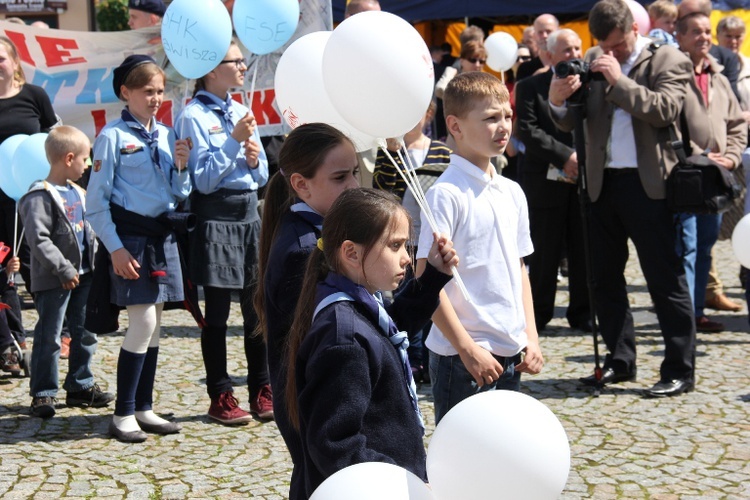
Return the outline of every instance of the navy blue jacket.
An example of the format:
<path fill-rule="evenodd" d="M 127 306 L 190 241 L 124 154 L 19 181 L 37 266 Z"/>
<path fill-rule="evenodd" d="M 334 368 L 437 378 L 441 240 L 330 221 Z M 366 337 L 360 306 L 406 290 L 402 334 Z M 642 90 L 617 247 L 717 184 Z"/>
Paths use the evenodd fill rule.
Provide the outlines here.
<path fill-rule="evenodd" d="M 296 362 L 297 385 L 301 435 L 304 453 L 303 472 L 306 492 L 309 496 L 326 478 L 347 466 L 365 462 L 384 462 L 403 467 L 427 482 L 426 455 L 423 442 L 423 430 L 412 405 L 400 355 L 391 343 L 367 317 L 362 305 L 355 302 L 342 301 L 329 305 L 320 312 L 302 343 Z M 451 278 L 428 265 L 423 276 L 406 284 L 387 310 L 400 330 L 408 330 L 423 326 L 429 319 L 439 303 L 438 293 Z"/>
<path fill-rule="evenodd" d="M 271 249 L 264 282 L 265 298 L 265 310 L 267 325 L 267 353 L 270 379 L 274 396 L 273 401 L 275 421 L 289 451 L 294 465 L 290 495 L 290 499 L 306 498 L 302 481 L 303 451 L 300 437 L 289 421 L 285 402 L 287 365 L 285 361 L 286 355 L 286 344 L 300 292 L 307 260 L 316 244 L 320 235 L 314 225 L 308 222 L 294 212 L 289 211 L 283 216 Z"/>

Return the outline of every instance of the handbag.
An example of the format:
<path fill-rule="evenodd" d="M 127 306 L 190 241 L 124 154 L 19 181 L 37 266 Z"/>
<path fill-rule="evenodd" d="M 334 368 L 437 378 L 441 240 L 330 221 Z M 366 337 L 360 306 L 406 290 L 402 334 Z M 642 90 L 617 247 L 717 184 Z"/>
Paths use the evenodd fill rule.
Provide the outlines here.
<path fill-rule="evenodd" d="M 678 157 L 678 163 L 673 167 L 666 180 L 666 198 L 669 209 L 677 213 L 712 214 L 720 214 L 730 209 L 734 200 L 740 197 L 742 192 L 742 186 L 737 182 L 733 173 L 704 155 L 696 155 L 686 156 L 684 149 L 683 141 L 677 139 L 673 128 L 669 128 L 672 140 L 671 145 Z M 689 134 L 683 111 L 680 116 L 682 136 L 686 144 L 690 144 Z"/>

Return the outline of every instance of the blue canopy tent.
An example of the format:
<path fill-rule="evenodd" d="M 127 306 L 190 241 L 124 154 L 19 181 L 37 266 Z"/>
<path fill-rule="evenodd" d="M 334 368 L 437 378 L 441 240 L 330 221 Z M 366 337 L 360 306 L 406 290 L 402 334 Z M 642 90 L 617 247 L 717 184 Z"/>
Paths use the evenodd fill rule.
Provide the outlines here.
<path fill-rule="evenodd" d="M 561 1 L 539 0 L 528 0 L 517 2 L 506 0 L 380 0 L 382 9 L 397 15 L 409 21 L 420 21 L 456 19 L 471 17 L 535 16 L 547 12 L 554 14 L 580 14 L 589 12 L 597 0 L 573 0 Z M 715 10 L 745 9 L 750 8 L 750 0 L 721 0 L 712 2 Z M 346 0 L 332 0 L 333 14 L 334 21 L 338 22 L 343 20 Z M 653 0 L 637 0 L 642 4 L 646 5 Z"/>
<path fill-rule="evenodd" d="M 425 21 L 443 19 L 456 19 L 468 17 L 492 17 L 528 15 L 533 16 L 547 12 L 555 14 L 570 13 L 583 13 L 588 12 L 597 0 L 568 0 L 564 2 L 552 2 L 548 0 L 526 0 L 522 2 L 514 2 L 507 0 L 380 0 L 382 9 L 397 15 L 409 21 Z M 334 21 L 338 22 L 343 20 L 346 0 L 332 0 L 333 14 Z"/>

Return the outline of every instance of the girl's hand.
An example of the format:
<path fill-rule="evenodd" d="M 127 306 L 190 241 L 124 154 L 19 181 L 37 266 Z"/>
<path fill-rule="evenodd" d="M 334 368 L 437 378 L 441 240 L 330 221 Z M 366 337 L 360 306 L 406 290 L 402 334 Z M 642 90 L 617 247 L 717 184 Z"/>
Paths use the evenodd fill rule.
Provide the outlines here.
<path fill-rule="evenodd" d="M 428 262 L 434 267 L 441 272 L 448 275 L 452 275 L 451 267 L 458 266 L 459 262 L 459 258 L 454 248 L 451 240 L 444 234 L 433 233 L 433 243 L 427 258 Z"/>
<path fill-rule="evenodd" d="M 190 151 L 189 140 L 187 139 L 179 139 L 175 141 L 175 152 L 174 159 L 175 165 L 178 171 L 182 171 L 187 167 L 187 163 L 189 158 Z"/>
<path fill-rule="evenodd" d="M 16 256 L 11 258 L 8 262 L 6 266 L 6 273 L 9 277 L 20 270 L 20 258 Z"/>
<path fill-rule="evenodd" d="M 253 169 L 257 168 L 259 164 L 259 154 L 261 149 L 258 143 L 251 139 L 247 139 L 244 143 L 245 152 L 245 156 L 246 162 L 249 167 Z"/>
<path fill-rule="evenodd" d="M 111 260 L 115 274 L 125 279 L 138 279 L 140 274 L 136 271 L 140 269 L 140 265 L 125 248 L 120 248 L 111 254 Z"/>
<path fill-rule="evenodd" d="M 231 135 L 238 143 L 243 143 L 253 135 L 256 122 L 255 118 L 249 112 L 235 124 Z"/>

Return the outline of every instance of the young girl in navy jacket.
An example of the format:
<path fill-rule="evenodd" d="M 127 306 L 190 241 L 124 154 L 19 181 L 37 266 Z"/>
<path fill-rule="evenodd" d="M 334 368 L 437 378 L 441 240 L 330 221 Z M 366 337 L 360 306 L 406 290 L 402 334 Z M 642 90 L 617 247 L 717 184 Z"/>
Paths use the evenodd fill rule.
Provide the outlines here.
<path fill-rule="evenodd" d="M 404 286 L 389 308 L 384 306 L 379 291 L 393 291 L 399 286 L 411 261 L 406 247 L 410 234 L 410 217 L 393 195 L 372 189 L 352 189 L 340 194 L 325 217 L 322 234 L 309 260 L 289 340 L 289 361 L 286 398 L 290 421 L 300 432 L 304 462 L 303 469 L 304 497 L 309 496 L 327 477 L 348 466 L 365 462 L 384 462 L 403 467 L 426 481 L 426 457 L 423 441 L 424 426 L 406 352 L 408 345 L 406 330 L 418 328 L 428 320 L 438 304 L 439 291 L 451 278 L 451 265 L 457 265 L 458 259 L 450 241 L 444 236 L 437 236 L 429 253 L 427 271 Z"/>
<path fill-rule="evenodd" d="M 273 175 L 266 188 L 259 256 L 259 283 L 255 297 L 255 307 L 268 347 L 268 363 L 271 383 L 275 397 L 273 402 L 276 422 L 288 448 L 293 462 L 292 485 L 301 484 L 294 479 L 301 474 L 302 460 L 301 440 L 289 421 L 284 400 L 287 367 L 286 356 L 286 345 L 301 287 L 307 260 L 321 235 L 323 218 L 338 195 L 346 189 L 358 187 L 358 159 L 352 142 L 336 128 L 320 123 L 312 123 L 297 127 L 286 138 L 279 154 L 280 171 Z M 290 499 L 299 498 L 299 492 L 290 491 Z"/>

